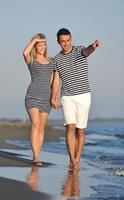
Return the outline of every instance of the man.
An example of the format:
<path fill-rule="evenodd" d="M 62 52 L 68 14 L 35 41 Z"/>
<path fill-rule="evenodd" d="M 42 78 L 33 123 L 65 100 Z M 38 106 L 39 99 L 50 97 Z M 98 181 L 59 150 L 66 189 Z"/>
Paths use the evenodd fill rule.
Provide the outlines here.
<path fill-rule="evenodd" d="M 61 82 L 61 101 L 65 122 L 66 129 L 66 133 L 65 138 L 68 151 L 70 158 L 70 165 L 73 169 L 79 165 L 81 153 L 83 149 L 85 140 L 85 129 L 87 126 L 88 115 L 91 101 L 91 93 L 88 80 L 88 68 L 87 57 L 97 48 L 101 46 L 101 42 L 97 40 L 92 44 L 86 48 L 82 46 L 72 46 L 72 37 L 70 31 L 67 29 L 63 28 L 58 31 L 57 36 L 57 40 L 62 50 L 55 56 L 53 61 L 54 65 L 54 76 L 52 88 L 51 102 L 53 107 L 57 110 L 60 106 L 58 100 L 58 94 L 60 86 L 60 80 Z"/>

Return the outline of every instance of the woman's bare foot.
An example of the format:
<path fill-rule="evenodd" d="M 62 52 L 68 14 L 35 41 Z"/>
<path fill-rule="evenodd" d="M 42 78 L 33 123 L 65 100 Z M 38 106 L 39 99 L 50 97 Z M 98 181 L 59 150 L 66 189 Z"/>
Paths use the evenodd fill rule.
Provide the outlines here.
<path fill-rule="evenodd" d="M 41 166 L 42 164 L 42 162 L 36 157 L 34 158 L 33 159 L 33 165 L 37 166 Z"/>
<path fill-rule="evenodd" d="M 33 161 L 33 165 L 38 166 L 42 166 L 42 162 L 38 160 L 39 161 Z"/>

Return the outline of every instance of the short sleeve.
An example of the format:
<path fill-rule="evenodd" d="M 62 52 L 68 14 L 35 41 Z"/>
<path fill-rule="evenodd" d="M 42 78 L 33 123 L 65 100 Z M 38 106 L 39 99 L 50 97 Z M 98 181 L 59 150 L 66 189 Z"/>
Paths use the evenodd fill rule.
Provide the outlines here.
<path fill-rule="evenodd" d="M 84 46 L 78 46 L 77 49 L 78 54 L 85 57 L 85 55 L 83 53 L 83 49 L 87 48 Z"/>
<path fill-rule="evenodd" d="M 80 54 L 82 51 L 82 49 L 86 48 L 83 46 L 79 46 L 78 45 L 77 50 Z"/>
<path fill-rule="evenodd" d="M 51 70 L 53 73 L 54 70 L 53 61 L 51 64 Z"/>
<path fill-rule="evenodd" d="M 27 63 L 28 68 L 30 68 L 32 64 L 34 61 L 34 60 L 31 61 L 30 59 L 30 63 Z"/>
<path fill-rule="evenodd" d="M 57 71 L 57 59 L 55 58 L 53 58 L 53 71 Z"/>

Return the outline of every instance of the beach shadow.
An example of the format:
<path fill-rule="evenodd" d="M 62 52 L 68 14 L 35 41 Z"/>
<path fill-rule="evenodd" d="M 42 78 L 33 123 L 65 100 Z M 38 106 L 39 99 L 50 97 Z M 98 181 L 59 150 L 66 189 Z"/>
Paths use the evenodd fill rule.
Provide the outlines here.
<path fill-rule="evenodd" d="M 22 156 L 26 156 L 24 154 L 20 154 L 16 153 L 8 152 L 1 150 L 0 151 L 0 157 L 2 158 L 4 158 L 0 160 L 0 166 L 7 166 L 5 165 L 10 166 L 23 167 L 27 167 L 32 166 L 32 160 L 31 160 L 27 158 L 23 158 Z M 8 162 L 6 164 L 5 160 L 6 158 Z"/>
<path fill-rule="evenodd" d="M 11 152 L 7 152 L 2 150 L 0 150 L 0 158 L 1 156 L 0 163 L 1 168 L 2 166 L 6 166 L 13 167 L 13 166 L 20 167 L 32 167 L 33 165 L 33 161 L 31 159 L 25 158 L 24 157 L 25 155 L 24 154 L 20 154 Z M 43 165 L 40 167 L 47 167 L 55 165 L 55 164 L 47 162 L 42 162 Z M 4 160 L 7 159 L 7 162 Z"/>
<path fill-rule="evenodd" d="M 80 191 L 79 176 L 79 170 L 71 170 L 69 167 L 68 172 L 68 174 L 67 175 L 64 183 L 62 187 L 61 195 L 66 198 L 73 197 L 79 197 L 80 195 Z"/>

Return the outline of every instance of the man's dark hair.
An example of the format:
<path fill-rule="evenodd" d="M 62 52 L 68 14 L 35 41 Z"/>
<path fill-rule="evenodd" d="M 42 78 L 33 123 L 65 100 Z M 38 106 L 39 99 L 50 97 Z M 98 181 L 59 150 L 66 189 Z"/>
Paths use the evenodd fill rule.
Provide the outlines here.
<path fill-rule="evenodd" d="M 61 28 L 57 33 L 57 39 L 59 42 L 59 37 L 62 35 L 70 35 L 71 37 L 71 34 L 69 30 L 65 28 Z"/>

